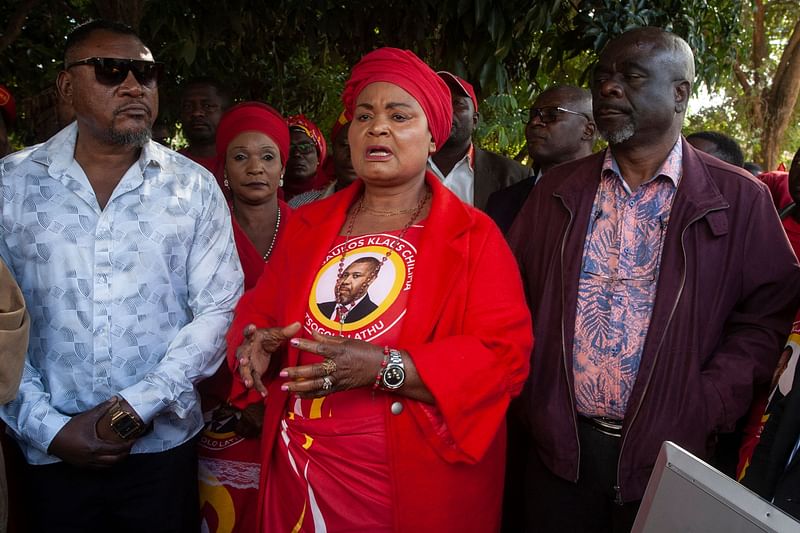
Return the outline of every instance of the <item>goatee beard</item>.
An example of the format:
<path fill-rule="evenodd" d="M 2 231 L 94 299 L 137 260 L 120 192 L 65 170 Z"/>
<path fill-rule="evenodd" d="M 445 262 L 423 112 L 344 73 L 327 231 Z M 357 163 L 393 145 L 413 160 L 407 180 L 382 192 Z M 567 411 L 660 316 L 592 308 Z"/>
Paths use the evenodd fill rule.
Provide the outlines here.
<path fill-rule="evenodd" d="M 152 132 L 150 128 L 143 128 L 138 130 L 120 131 L 111 127 L 108 132 L 108 138 L 111 143 L 116 145 L 142 147 L 152 138 Z"/>
<path fill-rule="evenodd" d="M 601 136 L 611 145 L 620 144 L 632 138 L 636 131 L 635 126 L 631 123 L 623 125 L 622 127 L 612 131 L 600 129 Z"/>

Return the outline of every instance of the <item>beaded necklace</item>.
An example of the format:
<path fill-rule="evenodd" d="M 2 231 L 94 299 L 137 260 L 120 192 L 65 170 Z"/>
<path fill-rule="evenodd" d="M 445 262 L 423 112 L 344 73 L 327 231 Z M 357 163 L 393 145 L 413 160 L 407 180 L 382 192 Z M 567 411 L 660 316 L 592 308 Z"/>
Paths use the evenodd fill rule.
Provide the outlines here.
<path fill-rule="evenodd" d="M 277 216 L 275 228 L 270 244 L 267 250 L 263 256 L 263 261 L 267 262 L 273 250 L 276 241 L 281 220 L 281 213 L 280 206 L 278 206 L 277 211 Z"/>
<path fill-rule="evenodd" d="M 344 270 L 345 257 L 347 252 L 346 245 L 350 240 L 354 223 L 358 215 L 365 208 L 363 194 L 358 205 L 352 213 L 346 234 L 338 266 L 338 270 L 336 284 L 336 309 L 338 310 L 339 324 L 339 336 L 343 336 L 344 323 L 347 315 L 352 309 L 342 302 L 338 289 L 342 281 Z M 391 249 L 389 248 L 381 259 L 379 265 L 370 273 L 368 278 L 361 285 L 358 292 L 353 299 L 351 303 L 359 300 L 364 294 L 370 285 L 377 277 L 380 270 L 391 254 Z M 426 192 L 414 210 L 410 219 L 402 229 L 398 237 L 401 241 L 408 230 L 416 220 L 430 197 L 430 193 L 426 187 Z M 408 210 L 395 212 L 399 214 L 409 211 Z"/>

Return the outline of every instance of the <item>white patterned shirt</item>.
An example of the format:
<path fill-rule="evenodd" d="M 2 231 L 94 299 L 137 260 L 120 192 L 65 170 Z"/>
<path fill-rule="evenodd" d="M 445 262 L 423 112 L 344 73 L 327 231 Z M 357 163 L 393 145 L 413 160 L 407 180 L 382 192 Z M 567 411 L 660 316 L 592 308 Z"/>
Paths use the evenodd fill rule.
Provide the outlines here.
<path fill-rule="evenodd" d="M 214 178 L 204 168 L 150 140 L 144 147 L 139 158 L 122 177 L 102 211 L 86 175 L 74 158 L 77 124 L 73 123 L 42 145 L 32 147 L 0 160 L 0 255 L 14 273 L 24 295 L 31 318 L 30 343 L 18 398 L 0 409 L 0 416 L 15 434 L 30 464 L 48 464 L 60 459 L 46 453 L 51 441 L 72 416 L 92 408 L 116 394 L 125 398 L 144 421 L 154 427 L 134 444 L 132 453 L 160 452 L 176 447 L 197 434 L 204 424 L 195 383 L 213 374 L 223 360 L 224 337 L 232 317 L 232 310 L 242 292 L 243 276 L 235 248 L 227 204 Z"/>

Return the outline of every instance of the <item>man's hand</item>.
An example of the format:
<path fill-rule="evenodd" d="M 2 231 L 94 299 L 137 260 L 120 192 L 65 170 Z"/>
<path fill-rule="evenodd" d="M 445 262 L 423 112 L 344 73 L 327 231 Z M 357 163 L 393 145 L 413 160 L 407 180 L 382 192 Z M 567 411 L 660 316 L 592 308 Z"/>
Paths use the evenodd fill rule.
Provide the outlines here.
<path fill-rule="evenodd" d="M 117 463 L 129 455 L 130 450 L 135 440 L 131 440 L 127 442 L 117 442 L 105 440 L 98 435 L 96 429 L 98 422 L 118 400 L 116 396 L 89 410 L 74 416 L 57 434 L 51 443 L 48 452 L 75 466 L 91 468 L 105 468 Z"/>

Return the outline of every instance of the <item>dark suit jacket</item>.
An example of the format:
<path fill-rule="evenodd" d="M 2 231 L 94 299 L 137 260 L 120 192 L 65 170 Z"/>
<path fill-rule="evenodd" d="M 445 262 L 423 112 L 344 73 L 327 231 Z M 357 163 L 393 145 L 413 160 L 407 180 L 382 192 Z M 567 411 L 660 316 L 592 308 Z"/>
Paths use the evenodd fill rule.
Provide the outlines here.
<path fill-rule="evenodd" d="M 521 181 L 533 175 L 532 169 L 506 157 L 481 149 L 476 146 L 474 150 L 474 207 L 485 211 L 488 199 L 492 193 Z"/>
<path fill-rule="evenodd" d="M 773 504 L 800 520 L 800 453 L 795 455 L 790 464 L 786 465 L 790 455 L 800 436 L 800 364 L 796 367 L 792 388 L 787 395 L 777 403 L 765 426 L 742 483 L 767 500 L 775 499 Z"/>
<path fill-rule="evenodd" d="M 512 224 L 534 187 L 535 181 L 535 175 L 506 188 L 495 192 L 491 194 L 488 200 L 485 211 L 495 222 L 505 235 L 510 229 Z"/>
<path fill-rule="evenodd" d="M 347 315 L 345 318 L 344 323 L 350 323 L 355 322 L 365 317 L 379 307 L 374 303 L 373 303 L 367 294 Z M 335 301 L 317 303 L 319 309 L 325 316 L 330 317 L 333 315 L 335 309 L 336 303 Z"/>

